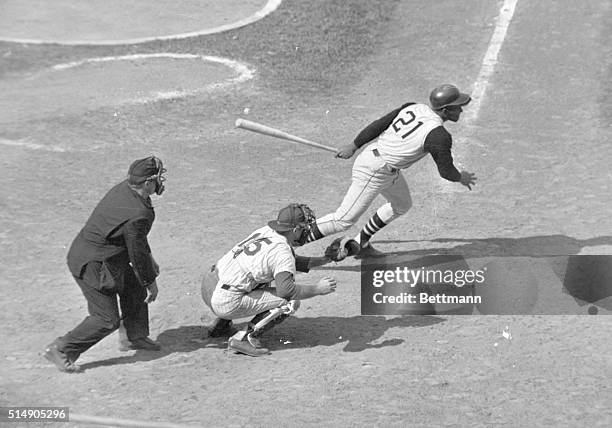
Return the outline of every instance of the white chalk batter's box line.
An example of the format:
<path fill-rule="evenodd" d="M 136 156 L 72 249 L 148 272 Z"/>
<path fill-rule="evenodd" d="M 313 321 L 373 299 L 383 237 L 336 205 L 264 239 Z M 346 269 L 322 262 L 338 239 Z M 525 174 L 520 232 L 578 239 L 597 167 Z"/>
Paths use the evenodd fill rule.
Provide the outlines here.
<path fill-rule="evenodd" d="M 153 97 L 145 97 L 134 99 L 127 101 L 128 104 L 139 104 L 153 102 L 163 100 L 176 99 L 194 95 L 208 91 L 221 89 L 250 80 L 254 77 L 255 69 L 250 67 L 243 63 L 226 58 L 221 57 L 191 54 L 163 53 L 156 53 L 152 54 L 135 54 L 120 56 L 115 56 L 91 58 L 78 61 L 55 65 L 51 70 L 58 71 L 78 67 L 86 64 L 119 61 L 159 58 L 166 58 L 183 60 L 186 59 L 199 59 L 224 65 L 232 69 L 237 73 L 237 77 L 218 83 L 207 85 L 201 88 L 189 91 L 177 91 L 157 92 Z"/>
<path fill-rule="evenodd" d="M 246 64 L 226 58 L 221 57 L 193 54 L 165 53 L 154 53 L 150 54 L 134 54 L 119 56 L 97 57 L 66 63 L 58 64 L 50 68 L 55 71 L 64 70 L 81 66 L 86 64 L 106 62 L 159 58 L 182 59 L 200 59 L 204 61 L 208 61 L 218 63 L 227 66 L 237 72 L 238 77 L 229 80 L 227 83 L 240 83 L 250 79 L 254 76 L 255 70 L 248 67 Z"/>
<path fill-rule="evenodd" d="M 153 54 L 135 54 L 120 56 L 96 57 L 65 63 L 54 65 L 49 69 L 54 72 L 66 70 L 87 64 L 117 61 L 125 61 L 156 58 L 166 58 L 182 60 L 186 59 L 191 60 L 198 59 L 220 64 L 228 67 L 235 71 L 237 76 L 222 82 L 211 84 L 198 89 L 187 91 L 176 91 L 156 92 L 151 96 L 132 99 L 121 104 L 143 104 L 165 100 L 178 99 L 196 95 L 204 92 L 223 89 L 238 84 L 245 82 L 253 78 L 256 70 L 243 63 L 226 58 L 221 57 L 191 54 L 165 53 L 155 53 Z M 23 139 L 11 140 L 0 138 L 0 145 L 19 147 L 35 150 L 42 150 L 56 152 L 66 152 L 72 150 L 59 146 L 40 144 L 33 142 L 29 139 Z"/>

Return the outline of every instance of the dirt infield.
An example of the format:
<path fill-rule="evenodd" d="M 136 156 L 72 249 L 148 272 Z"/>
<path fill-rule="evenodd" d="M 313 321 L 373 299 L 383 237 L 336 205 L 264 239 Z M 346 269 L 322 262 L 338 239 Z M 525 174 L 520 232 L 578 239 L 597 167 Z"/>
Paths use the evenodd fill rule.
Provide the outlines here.
<path fill-rule="evenodd" d="M 2 233 L 0 392 L 0 406 L 68 406 L 73 413 L 210 426 L 611 426 L 612 421 L 610 381 L 612 317 L 606 316 L 360 316 L 360 264 L 353 259 L 323 267 L 298 279 L 309 282 L 330 274 L 339 280 L 337 293 L 304 301 L 297 315 L 280 325 L 265 339 L 272 355 L 256 359 L 227 354 L 223 339 L 203 341 L 204 325 L 213 319 L 198 297 L 201 272 L 237 241 L 275 216 L 278 209 L 290 201 L 306 202 L 321 216 L 336 208 L 349 184 L 351 162 L 334 159 L 332 154 L 300 147 L 233 128 L 236 117 L 247 117 L 335 147 L 350 141 L 363 126 L 406 101 L 424 101 L 432 85 L 448 81 L 469 89 L 477 76 L 501 6 L 496 2 L 387 2 L 316 0 L 283 2 L 274 13 L 251 25 L 221 34 L 131 46 L 39 46 L 0 42 L 0 86 L 60 64 L 100 57 L 167 52 L 228 58 L 253 67 L 254 78 L 220 90 L 142 104 L 88 104 L 74 91 L 75 107 L 60 112 L 30 104 L 31 114 L 13 115 L 10 102 L 2 101 L 0 140 L 23 141 L 29 145 L 1 145 L 4 182 L 0 190 Z M 429 158 L 405 172 L 415 205 L 409 213 L 381 231 L 374 241 L 382 251 L 405 256 L 456 254 L 464 257 L 593 254 L 612 254 L 610 99 L 602 95 L 610 80 L 610 7 L 604 0 L 574 6 L 553 1 L 520 0 L 478 117 L 469 128 L 460 122 L 450 126 L 459 162 L 480 177 L 474 191 L 447 192 Z M 116 335 L 109 336 L 81 357 L 85 373 L 70 377 L 54 369 L 39 355 L 46 344 L 77 324 L 87 312 L 85 302 L 64 263 L 68 246 L 103 193 L 123 177 L 131 160 L 154 152 L 168 167 L 167 192 L 155 202 L 157 218 L 149 240 L 162 269 L 159 300 L 151 306 L 151 331 L 164 347 L 160 353 L 118 352 Z M 301 255 L 320 254 L 328 239 L 300 248 Z M 202 77 L 192 69 L 190 84 Z"/>

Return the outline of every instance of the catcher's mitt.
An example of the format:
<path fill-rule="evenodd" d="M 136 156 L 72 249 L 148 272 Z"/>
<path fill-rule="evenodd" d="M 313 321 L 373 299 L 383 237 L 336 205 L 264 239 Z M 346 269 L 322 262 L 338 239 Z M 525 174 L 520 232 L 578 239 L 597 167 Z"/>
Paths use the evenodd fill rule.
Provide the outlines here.
<path fill-rule="evenodd" d="M 348 255 L 348 252 L 344 244 L 345 244 L 342 237 L 333 240 L 331 244 L 325 249 L 325 257 L 335 262 L 338 262 L 345 259 Z"/>

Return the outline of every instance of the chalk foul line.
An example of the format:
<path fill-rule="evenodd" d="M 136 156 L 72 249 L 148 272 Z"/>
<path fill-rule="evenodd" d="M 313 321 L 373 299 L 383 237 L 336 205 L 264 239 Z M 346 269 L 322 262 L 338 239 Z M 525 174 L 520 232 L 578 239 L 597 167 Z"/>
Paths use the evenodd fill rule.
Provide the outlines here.
<path fill-rule="evenodd" d="M 494 31 L 483 59 L 482 64 L 472 90 L 471 94 L 472 100 L 470 104 L 463 114 L 463 121 L 467 130 L 466 135 L 459 137 L 454 153 L 460 155 L 463 150 L 470 146 L 484 146 L 480 143 L 469 138 L 475 123 L 478 118 L 490 79 L 494 72 L 498 61 L 498 56 L 505 39 L 507 32 L 515 11 L 518 0 L 504 0 L 499 13 L 496 19 L 496 25 Z M 444 181 L 438 185 L 438 191 L 442 193 L 459 193 L 465 191 L 454 183 Z M 456 165 L 461 169 L 461 162 L 457 158 Z M 475 189 L 479 189 L 476 185 Z"/>
<path fill-rule="evenodd" d="M 506 36 L 507 31 L 514 14 L 518 0 L 505 0 L 500 10 L 494 32 L 492 36 L 487 50 L 483 59 L 482 64 L 471 94 L 472 100 L 470 107 L 466 111 L 464 120 L 470 125 L 478 118 L 484 97 L 491 77 L 494 71 L 498 61 L 498 56 Z"/>

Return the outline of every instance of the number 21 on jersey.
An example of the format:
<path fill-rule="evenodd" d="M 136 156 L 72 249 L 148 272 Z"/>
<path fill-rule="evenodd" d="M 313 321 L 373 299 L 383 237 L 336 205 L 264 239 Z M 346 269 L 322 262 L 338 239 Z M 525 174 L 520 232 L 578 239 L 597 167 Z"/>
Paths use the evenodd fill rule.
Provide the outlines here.
<path fill-rule="evenodd" d="M 395 132 L 400 135 L 402 139 L 404 139 L 414 132 L 421 126 L 423 125 L 423 122 L 419 121 L 415 123 L 416 116 L 411 110 L 406 110 L 393 122 L 392 126 Z"/>

